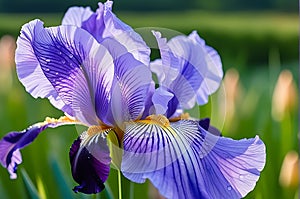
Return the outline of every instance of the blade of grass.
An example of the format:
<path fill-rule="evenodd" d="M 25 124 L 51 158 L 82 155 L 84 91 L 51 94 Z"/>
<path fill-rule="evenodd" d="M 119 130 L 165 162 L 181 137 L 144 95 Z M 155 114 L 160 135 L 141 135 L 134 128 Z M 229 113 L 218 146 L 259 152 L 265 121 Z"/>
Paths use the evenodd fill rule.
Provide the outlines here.
<path fill-rule="evenodd" d="M 41 199 L 47 199 L 45 188 L 44 184 L 43 183 L 43 182 L 39 176 L 37 176 L 37 186 L 39 195 Z"/>
<path fill-rule="evenodd" d="M 21 169 L 22 179 L 24 183 L 28 196 L 32 199 L 40 199 L 40 197 L 36 188 L 29 177 L 25 170 L 26 169 Z"/>
<path fill-rule="evenodd" d="M 53 157 L 51 160 L 51 165 L 55 179 L 57 183 L 57 186 L 61 195 L 61 198 L 74 198 L 74 194 L 71 191 L 71 189 L 66 180 L 63 173 L 59 167 L 56 160 Z"/>

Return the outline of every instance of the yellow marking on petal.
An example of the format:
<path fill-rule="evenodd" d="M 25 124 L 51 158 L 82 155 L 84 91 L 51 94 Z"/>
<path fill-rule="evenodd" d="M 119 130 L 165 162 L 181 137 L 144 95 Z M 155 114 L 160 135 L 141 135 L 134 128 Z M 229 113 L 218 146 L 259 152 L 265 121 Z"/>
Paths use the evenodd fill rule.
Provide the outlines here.
<path fill-rule="evenodd" d="M 111 127 L 105 126 L 90 126 L 87 131 L 87 133 L 89 136 L 93 136 L 93 135 L 101 133 L 106 132 L 110 129 L 111 129 Z"/>
<path fill-rule="evenodd" d="M 170 122 L 176 122 L 180 120 L 185 120 L 190 119 L 190 117 L 189 113 L 184 113 L 179 116 L 174 118 L 172 118 L 170 120 Z"/>
<path fill-rule="evenodd" d="M 63 116 L 58 119 L 48 117 L 47 116 L 43 122 L 37 123 L 37 125 L 41 126 L 49 124 L 63 123 L 76 124 L 83 124 L 77 120 L 73 119 L 70 118 L 66 116 Z"/>
<path fill-rule="evenodd" d="M 152 115 L 148 116 L 145 120 L 140 120 L 138 121 L 143 123 L 150 124 L 155 124 L 159 125 L 163 127 L 169 127 L 170 125 L 170 123 L 168 119 L 163 115 Z"/>

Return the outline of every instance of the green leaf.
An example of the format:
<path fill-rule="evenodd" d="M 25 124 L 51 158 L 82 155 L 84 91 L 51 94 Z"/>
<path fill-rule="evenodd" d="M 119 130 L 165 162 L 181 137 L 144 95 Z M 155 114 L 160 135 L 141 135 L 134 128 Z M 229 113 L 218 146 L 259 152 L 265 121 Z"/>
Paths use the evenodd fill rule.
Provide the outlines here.
<path fill-rule="evenodd" d="M 51 166 L 53 171 L 54 177 L 57 183 L 57 187 L 61 196 L 61 198 L 74 198 L 74 193 L 70 190 L 72 190 L 70 186 L 68 184 L 65 178 L 64 179 L 64 175 L 59 166 L 57 163 L 57 161 L 52 158 L 51 161 Z"/>
<path fill-rule="evenodd" d="M 24 170 L 26 169 L 21 169 L 22 178 L 28 195 L 31 199 L 40 199 L 40 197 L 36 188 L 29 177 L 26 171 Z"/>

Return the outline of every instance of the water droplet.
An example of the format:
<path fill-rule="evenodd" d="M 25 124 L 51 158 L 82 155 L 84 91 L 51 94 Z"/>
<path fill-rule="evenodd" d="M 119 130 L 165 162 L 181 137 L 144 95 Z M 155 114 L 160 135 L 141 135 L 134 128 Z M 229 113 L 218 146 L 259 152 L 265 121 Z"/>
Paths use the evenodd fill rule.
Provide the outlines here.
<path fill-rule="evenodd" d="M 50 69 L 48 68 L 43 69 L 46 71 L 50 71 Z"/>
<path fill-rule="evenodd" d="M 232 188 L 229 184 L 229 186 L 227 186 L 227 190 L 230 191 L 232 190 Z"/>
<path fill-rule="evenodd" d="M 52 60 L 49 59 L 44 60 L 48 63 Z"/>
<path fill-rule="evenodd" d="M 60 73 L 56 72 L 55 75 L 58 75 Z"/>
<path fill-rule="evenodd" d="M 73 58 L 73 54 L 69 54 L 69 58 L 72 59 Z"/>
<path fill-rule="evenodd" d="M 59 55 L 62 55 L 62 53 L 63 52 L 59 51 Z"/>
<path fill-rule="evenodd" d="M 239 179 L 243 180 L 241 179 L 244 179 L 244 175 L 240 175 L 239 178 Z"/>
<path fill-rule="evenodd" d="M 64 60 L 62 60 L 61 63 L 64 64 L 67 62 Z"/>

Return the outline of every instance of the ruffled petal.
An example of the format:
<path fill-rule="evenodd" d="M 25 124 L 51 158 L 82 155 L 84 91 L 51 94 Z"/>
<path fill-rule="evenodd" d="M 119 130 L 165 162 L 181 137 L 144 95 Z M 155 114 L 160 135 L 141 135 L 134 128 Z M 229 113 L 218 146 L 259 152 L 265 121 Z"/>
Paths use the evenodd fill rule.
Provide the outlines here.
<path fill-rule="evenodd" d="M 182 120 L 169 124 L 160 119 L 152 121 L 146 120 L 127 124 L 124 139 L 124 154 L 121 169 L 124 175 L 129 179 L 135 182 L 141 183 L 148 179 L 157 187 L 161 194 L 168 198 L 239 198 L 243 197 L 253 189 L 265 164 L 265 146 L 258 136 L 251 139 L 234 140 L 230 138 L 221 137 L 211 134 L 199 125 L 198 121 Z M 207 121 L 200 122 L 203 127 L 207 128 Z"/>
<path fill-rule="evenodd" d="M 82 8 L 84 7 L 70 7 L 65 14 L 62 21 L 62 25 L 73 25 L 79 27 L 81 27 L 83 22 L 87 20 L 94 12 L 92 11 L 90 7 Z"/>
<path fill-rule="evenodd" d="M 95 104 L 101 107 L 102 112 L 98 114 L 100 120 L 106 115 L 109 99 L 109 91 L 112 85 L 114 69 L 113 65 L 113 61 L 111 56 L 106 48 L 98 43 L 88 32 L 74 26 L 62 26 L 50 28 L 44 28 L 42 21 L 35 20 L 23 26 L 29 30 L 31 40 L 27 40 L 27 45 L 31 46 L 33 51 L 27 53 L 34 53 L 32 56 L 38 61 L 40 69 L 57 93 L 60 98 L 68 108 L 72 111 L 71 115 L 84 123 L 91 125 L 98 124 L 98 118 L 95 111 Z M 37 78 L 34 81 L 37 85 L 45 83 L 40 81 L 38 77 L 34 76 L 27 72 L 27 80 Z M 18 69 L 20 73 L 27 70 L 29 64 L 19 63 Z M 24 55 L 21 59 L 28 59 Z M 101 100 L 101 104 L 96 102 Z"/>
<path fill-rule="evenodd" d="M 4 136 L 0 141 L 0 162 L 3 167 L 7 168 L 11 179 L 17 178 L 16 171 L 17 171 L 17 167 L 22 161 L 20 150 L 28 145 L 43 131 L 48 128 L 55 128 L 59 126 L 73 124 L 79 124 L 79 121 L 72 120 L 66 117 L 62 117 L 59 119 L 54 119 L 48 118 L 43 122 L 35 124 L 32 126 L 21 132 L 11 132 Z"/>
<path fill-rule="evenodd" d="M 36 21 L 34 21 L 22 27 L 21 31 L 21 35 L 19 37 L 17 41 L 17 47 L 15 55 L 16 66 L 17 70 L 18 77 L 21 82 L 25 87 L 26 91 L 28 92 L 35 98 L 41 97 L 42 98 L 48 98 L 53 105 L 57 108 L 71 115 L 72 115 L 72 111 L 70 107 L 63 102 L 61 98 L 56 91 L 49 80 L 47 79 L 42 70 L 40 64 L 35 56 L 33 48 L 31 44 L 34 35 L 33 30 L 34 25 L 35 27 Z"/>
<path fill-rule="evenodd" d="M 106 137 L 107 132 L 106 131 L 91 135 L 87 132 L 85 132 L 75 141 L 70 149 L 70 159 L 71 165 L 72 175 L 74 179 L 79 185 L 74 187 L 74 192 L 80 192 L 88 194 L 97 193 L 101 191 L 105 188 L 104 183 L 108 177 L 110 169 L 110 163 L 111 161 L 109 149 L 107 145 L 105 135 Z"/>
<path fill-rule="evenodd" d="M 153 33 L 156 38 L 161 54 L 161 66 L 159 66 L 158 62 L 151 64 L 152 71 L 156 73 L 158 77 L 165 77 L 161 79 L 160 85 L 168 88 L 175 96 L 179 102 L 179 107 L 186 109 L 192 108 L 196 102 L 200 105 L 207 103 L 209 95 L 216 91 L 220 84 L 223 75 L 221 62 L 219 56 L 215 50 L 205 45 L 204 40 L 201 39 L 195 31 L 188 36 L 179 35 L 167 42 L 165 38 L 162 38 L 160 33 L 154 31 Z"/>
<path fill-rule="evenodd" d="M 86 30 L 94 36 L 99 43 L 102 43 L 108 48 L 110 45 L 110 43 L 103 43 L 103 41 L 107 38 L 113 39 L 126 48 L 126 51 L 131 53 L 135 58 L 144 64 L 148 65 L 150 61 L 150 49 L 139 34 L 135 32 L 132 28 L 123 22 L 118 18 L 115 15 L 112 11 L 112 6 L 113 2 L 108 0 L 105 4 L 99 3 L 99 7 L 95 13 L 87 20 L 82 23 L 82 28 Z"/>

